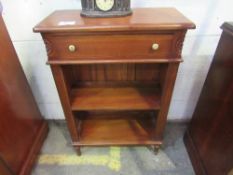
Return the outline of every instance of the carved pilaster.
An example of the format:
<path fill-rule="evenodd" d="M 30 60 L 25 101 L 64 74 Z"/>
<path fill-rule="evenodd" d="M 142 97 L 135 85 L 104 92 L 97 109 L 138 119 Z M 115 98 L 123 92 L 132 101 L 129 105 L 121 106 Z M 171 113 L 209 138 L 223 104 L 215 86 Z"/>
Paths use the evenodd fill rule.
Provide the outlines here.
<path fill-rule="evenodd" d="M 48 57 L 52 56 L 52 47 L 50 41 L 46 39 L 44 39 L 44 42 L 45 44 Z"/>
<path fill-rule="evenodd" d="M 174 40 L 173 48 L 172 51 L 173 49 L 173 53 L 172 57 L 181 58 L 183 46 L 184 39 L 186 34 L 186 31 L 179 31 L 181 32 L 177 32 Z"/>

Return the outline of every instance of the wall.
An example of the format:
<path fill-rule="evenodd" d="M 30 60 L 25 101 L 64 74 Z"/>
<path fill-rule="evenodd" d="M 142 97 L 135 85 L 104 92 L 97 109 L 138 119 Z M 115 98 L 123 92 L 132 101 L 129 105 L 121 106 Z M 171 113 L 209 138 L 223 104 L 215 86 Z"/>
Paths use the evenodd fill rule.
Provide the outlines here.
<path fill-rule="evenodd" d="M 197 26 L 197 29 L 187 33 L 187 36 L 184 44 L 183 57 L 185 61 L 180 67 L 170 108 L 169 115 L 169 120 L 186 120 L 190 118 L 193 112 L 207 73 L 215 50 L 221 33 L 220 26 L 224 21 L 233 21 L 233 14 L 232 10 L 233 4 L 233 0 L 158 0 L 132 0 L 132 7 L 175 7 L 194 22 Z M 32 32 L 32 28 L 45 17 L 55 10 L 62 9 L 80 9 L 80 0 L 16 0 L 2 0 L 3 8 L 3 16 L 24 70 L 42 114 L 48 119 L 63 119 L 64 116 L 49 66 L 45 64 L 47 58 L 45 48 L 40 35 Z"/>

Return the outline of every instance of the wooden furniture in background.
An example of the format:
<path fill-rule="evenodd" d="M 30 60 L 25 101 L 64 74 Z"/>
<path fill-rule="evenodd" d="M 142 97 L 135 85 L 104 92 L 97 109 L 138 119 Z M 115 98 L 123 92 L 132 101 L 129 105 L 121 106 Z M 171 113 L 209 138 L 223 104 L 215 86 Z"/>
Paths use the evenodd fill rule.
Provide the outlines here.
<path fill-rule="evenodd" d="M 18 59 L 12 43 L 1 15 L 0 20 L 0 175 L 29 175 L 36 157 L 39 152 L 44 139 L 46 136 L 48 129 L 46 122 L 42 118 L 35 101 L 21 66 Z"/>
<path fill-rule="evenodd" d="M 225 23 L 222 27 L 223 31 L 212 63 L 203 88 L 189 127 L 185 135 L 184 140 L 192 162 L 197 175 L 227 175 L 233 168 L 233 23 Z"/>
<path fill-rule="evenodd" d="M 163 133 L 166 123 L 168 110 L 179 64 L 182 60 L 181 53 L 184 38 L 187 30 L 195 27 L 195 25 L 174 9 L 168 8 L 147 9 L 135 9 L 132 16 L 117 18 L 84 18 L 80 17 L 80 11 L 76 10 L 70 10 L 56 11 L 35 27 L 33 31 L 41 33 L 47 49 L 48 59 L 58 90 L 72 140 L 73 144 L 77 149 L 79 155 L 81 146 L 135 145 L 154 145 L 157 151 L 158 146 L 162 144 Z"/>

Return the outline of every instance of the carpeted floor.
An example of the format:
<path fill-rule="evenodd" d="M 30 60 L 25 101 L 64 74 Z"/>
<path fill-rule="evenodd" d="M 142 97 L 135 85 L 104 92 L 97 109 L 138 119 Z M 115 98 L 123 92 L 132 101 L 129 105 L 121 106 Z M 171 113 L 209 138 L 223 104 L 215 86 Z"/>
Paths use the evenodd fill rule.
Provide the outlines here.
<path fill-rule="evenodd" d="M 69 145 L 70 139 L 66 124 L 63 122 L 50 122 L 50 131 L 48 137 L 45 142 L 37 163 L 31 175 L 195 175 L 183 142 L 183 136 L 186 126 L 185 124 L 173 123 L 168 123 L 166 130 L 164 144 L 158 155 L 154 155 L 152 151 L 146 147 L 108 147 L 104 148 L 96 147 L 88 148 L 86 147 L 82 148 L 82 156 L 77 156 L 75 150 Z"/>

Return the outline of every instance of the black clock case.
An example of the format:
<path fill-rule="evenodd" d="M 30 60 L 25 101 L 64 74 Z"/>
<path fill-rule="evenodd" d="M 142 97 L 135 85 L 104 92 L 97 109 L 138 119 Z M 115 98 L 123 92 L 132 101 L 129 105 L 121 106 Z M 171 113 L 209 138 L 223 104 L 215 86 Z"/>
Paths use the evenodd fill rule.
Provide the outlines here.
<path fill-rule="evenodd" d="M 132 14 L 132 11 L 130 5 L 130 0 L 115 0 L 114 5 L 112 9 L 108 11 L 103 11 L 98 8 L 95 2 L 95 0 L 81 0 L 82 8 L 81 16 L 88 17 L 116 17 L 127 16 Z"/>

